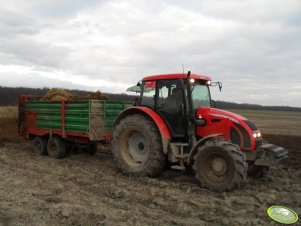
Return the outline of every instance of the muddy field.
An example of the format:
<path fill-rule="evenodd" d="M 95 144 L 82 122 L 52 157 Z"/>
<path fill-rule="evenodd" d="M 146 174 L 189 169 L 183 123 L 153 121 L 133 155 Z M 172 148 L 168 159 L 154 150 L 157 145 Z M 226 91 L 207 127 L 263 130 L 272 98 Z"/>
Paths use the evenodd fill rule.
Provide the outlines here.
<path fill-rule="evenodd" d="M 99 149 L 95 156 L 91 156 L 85 153 L 70 153 L 66 158 L 59 160 L 35 154 L 28 143 L 24 143 L 17 135 L 15 118 L 0 118 L 0 225 L 160 225 L 208 225 L 212 226 L 227 225 L 237 226 L 246 225 L 280 225 L 269 220 L 266 214 L 266 209 L 272 205 L 284 205 L 293 209 L 301 216 L 301 136 L 266 135 L 266 139 L 276 144 L 284 146 L 289 149 L 290 161 L 286 164 L 272 169 L 269 175 L 264 179 L 248 179 L 240 189 L 231 192 L 221 193 L 212 192 L 200 187 L 191 175 L 168 169 L 159 178 L 136 178 L 123 175 L 115 169 L 112 155 L 106 150 Z"/>

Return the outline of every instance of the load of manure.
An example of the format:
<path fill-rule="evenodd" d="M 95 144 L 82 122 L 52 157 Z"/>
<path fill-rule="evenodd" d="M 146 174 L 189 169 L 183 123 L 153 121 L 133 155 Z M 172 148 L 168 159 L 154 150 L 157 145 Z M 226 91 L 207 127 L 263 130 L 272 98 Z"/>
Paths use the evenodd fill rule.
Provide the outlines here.
<path fill-rule="evenodd" d="M 99 91 L 98 91 L 94 93 L 92 93 L 86 97 L 84 98 L 86 99 L 101 100 L 108 100 L 108 97 L 103 93 Z"/>
<path fill-rule="evenodd" d="M 53 88 L 48 91 L 46 95 L 41 98 L 41 100 L 54 101 L 60 101 L 65 100 L 72 101 L 85 100 L 89 99 L 98 100 L 107 100 L 108 98 L 106 95 L 99 91 L 95 92 L 83 97 L 80 97 L 72 93 L 68 92 L 63 89 L 57 88 Z"/>
<path fill-rule="evenodd" d="M 64 90 L 65 89 L 56 88 L 52 88 L 54 89 L 50 89 L 45 96 L 42 97 L 41 100 L 57 101 L 66 100 L 77 100 L 78 98 L 79 97 L 71 93 Z"/>

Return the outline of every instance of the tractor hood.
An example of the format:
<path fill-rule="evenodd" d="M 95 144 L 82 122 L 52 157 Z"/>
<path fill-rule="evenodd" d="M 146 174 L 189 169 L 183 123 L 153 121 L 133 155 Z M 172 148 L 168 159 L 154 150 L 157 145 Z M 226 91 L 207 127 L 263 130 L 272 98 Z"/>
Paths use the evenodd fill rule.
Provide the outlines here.
<path fill-rule="evenodd" d="M 209 117 L 212 118 L 219 118 L 228 119 L 236 123 L 238 123 L 242 121 L 246 121 L 248 119 L 240 115 L 233 113 L 229 111 L 213 108 L 207 108 L 203 107 L 198 110 L 198 117 L 201 118 L 200 116 L 204 117 L 205 118 Z M 205 117 L 206 116 L 208 117 Z"/>
<path fill-rule="evenodd" d="M 205 125 L 197 127 L 197 135 L 201 137 L 207 136 L 211 134 L 220 133 L 224 134 L 224 138 L 230 140 L 234 143 L 239 144 L 242 149 L 254 150 L 256 145 L 256 140 L 261 139 L 261 134 L 255 125 L 246 118 L 240 115 L 224 110 L 214 108 L 202 107 L 197 110 L 197 118 L 202 119 L 206 121 Z"/>

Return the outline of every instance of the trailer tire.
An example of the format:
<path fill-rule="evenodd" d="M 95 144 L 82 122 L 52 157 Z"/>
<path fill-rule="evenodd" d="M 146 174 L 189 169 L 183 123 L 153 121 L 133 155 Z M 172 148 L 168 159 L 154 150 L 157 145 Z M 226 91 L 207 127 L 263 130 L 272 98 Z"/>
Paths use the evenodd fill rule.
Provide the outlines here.
<path fill-rule="evenodd" d="M 56 137 L 53 137 L 49 138 L 47 147 L 49 156 L 53 158 L 58 159 L 63 158 L 66 154 L 66 150 L 65 145 L 63 141 L 60 137 L 54 136 Z"/>
<path fill-rule="evenodd" d="M 141 176 L 156 176 L 161 173 L 165 165 L 165 156 L 162 151 L 162 143 L 160 134 L 156 126 L 153 121 L 141 115 L 135 114 L 126 117 L 120 121 L 113 134 L 113 146 L 112 148 L 117 168 L 126 174 Z"/>
<path fill-rule="evenodd" d="M 41 155 L 46 155 L 48 154 L 47 147 L 47 138 L 38 136 L 34 137 L 34 138 L 32 142 L 34 151 L 38 154 Z"/>
<path fill-rule="evenodd" d="M 242 182 L 246 179 L 248 165 L 245 159 L 244 155 L 240 150 L 238 146 L 225 140 L 209 140 L 203 145 L 198 148 L 198 153 L 194 157 L 194 163 L 193 168 L 195 171 L 195 175 L 201 184 L 203 186 L 213 191 L 223 192 L 232 190 L 240 186 Z"/>

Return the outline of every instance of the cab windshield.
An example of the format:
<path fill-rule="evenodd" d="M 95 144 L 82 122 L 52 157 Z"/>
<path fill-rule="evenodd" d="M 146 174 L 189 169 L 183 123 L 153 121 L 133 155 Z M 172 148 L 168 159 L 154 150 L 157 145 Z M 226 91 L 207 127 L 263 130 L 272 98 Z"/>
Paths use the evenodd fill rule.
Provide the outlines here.
<path fill-rule="evenodd" d="M 210 107 L 210 94 L 209 87 L 202 81 L 193 81 L 195 82 L 191 83 L 191 93 L 194 110 L 200 107 Z"/>

